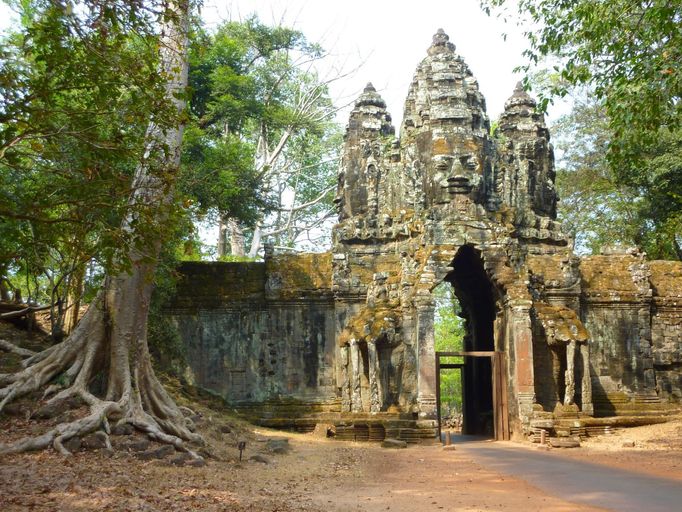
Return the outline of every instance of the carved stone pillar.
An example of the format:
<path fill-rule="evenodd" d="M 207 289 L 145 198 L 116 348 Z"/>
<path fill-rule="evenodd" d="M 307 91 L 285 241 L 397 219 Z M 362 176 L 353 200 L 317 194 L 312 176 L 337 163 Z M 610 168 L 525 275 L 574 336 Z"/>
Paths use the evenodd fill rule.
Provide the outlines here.
<path fill-rule="evenodd" d="M 352 408 L 350 385 L 350 376 L 349 347 L 345 345 L 339 347 L 339 380 L 341 391 L 341 412 L 351 412 Z"/>
<path fill-rule="evenodd" d="M 565 352 L 560 350 L 563 347 L 550 346 L 551 367 L 552 369 L 551 375 L 552 381 L 552 400 L 555 402 L 562 402 L 562 392 L 565 397 Z"/>
<path fill-rule="evenodd" d="M 535 401 L 533 355 L 532 333 L 530 311 L 532 304 L 530 300 L 518 299 L 508 303 L 511 310 L 511 324 L 514 359 L 512 363 L 513 370 L 512 381 L 515 385 L 518 407 L 518 415 L 522 424 L 529 424 L 533 405 Z"/>
<path fill-rule="evenodd" d="M 361 382 L 360 374 L 362 366 L 360 359 L 359 342 L 355 339 L 350 339 L 350 363 L 351 370 L 350 385 L 351 407 L 351 412 L 362 412 Z"/>
<path fill-rule="evenodd" d="M 575 373 L 576 341 L 572 340 L 566 345 L 566 359 L 565 384 L 564 405 L 572 405 L 575 400 Z"/>
<path fill-rule="evenodd" d="M 584 414 L 593 415 L 594 411 L 592 400 L 592 391 L 590 370 L 589 343 L 582 343 L 579 347 L 582 366 L 581 398 L 582 400 L 582 411 Z"/>
<path fill-rule="evenodd" d="M 367 342 L 368 350 L 369 378 L 370 394 L 370 412 L 380 412 L 383 406 L 383 392 L 381 384 L 381 376 L 376 344 L 377 343 L 373 340 Z"/>
<path fill-rule="evenodd" d="M 419 415 L 422 418 L 434 419 L 437 413 L 436 404 L 436 372 L 434 338 L 434 327 L 433 323 L 434 311 L 434 306 L 431 302 L 419 304 L 417 312 L 418 321 L 417 328 L 418 358 L 418 393 Z"/>

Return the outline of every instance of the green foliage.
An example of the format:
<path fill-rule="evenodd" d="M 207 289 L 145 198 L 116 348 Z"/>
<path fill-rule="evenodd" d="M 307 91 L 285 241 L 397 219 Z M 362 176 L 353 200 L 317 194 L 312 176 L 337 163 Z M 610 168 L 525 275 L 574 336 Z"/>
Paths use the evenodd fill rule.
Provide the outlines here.
<path fill-rule="evenodd" d="M 676 258 L 682 261 L 682 128 L 674 131 L 661 130 L 660 137 L 643 155 L 643 165 L 642 172 L 634 182 L 634 186 L 646 192 L 643 208 L 640 208 L 643 227 L 640 244 L 652 256 L 662 258 Z"/>
<path fill-rule="evenodd" d="M 248 72 L 247 60 L 255 58 L 248 53 L 249 48 L 245 41 L 239 39 L 229 32 L 225 27 L 240 27 L 241 23 L 231 22 L 218 28 L 215 34 L 209 34 L 200 27 L 196 28 L 191 41 L 189 54 L 190 70 L 189 82 L 191 93 L 189 105 L 190 122 L 186 130 L 183 145 L 182 168 L 178 188 L 185 200 L 194 203 L 196 214 L 203 215 L 209 213 L 248 220 L 254 220 L 257 209 L 262 203 L 258 194 L 258 181 L 253 163 L 255 149 L 252 143 L 243 136 L 244 127 L 263 110 L 256 95 L 256 84 Z"/>
<path fill-rule="evenodd" d="M 606 157 L 606 150 L 612 136 L 603 105 L 587 94 L 576 98 L 572 112 L 562 117 L 553 128 L 558 155 L 557 188 L 561 198 L 558 211 L 559 217 L 565 227 L 574 236 L 578 250 L 598 253 L 604 245 L 635 245 L 645 250 L 650 257 L 666 259 L 682 257 L 679 247 L 679 238 L 682 233 L 682 183 L 679 179 L 682 162 L 682 131 L 663 132 L 650 154 L 643 155 L 639 181 L 631 184 L 622 183 L 614 173 Z"/>
<path fill-rule="evenodd" d="M 22 274 L 30 276 L 40 290 L 34 290 L 32 298 L 46 298 L 54 302 L 67 296 L 69 276 L 91 260 L 107 271 L 123 270 L 129 266 L 127 255 L 132 245 L 144 252 L 157 238 L 145 235 L 158 232 L 155 223 L 146 221 L 156 214 L 148 205 L 130 205 L 132 174 L 143 158 L 145 130 L 151 118 L 161 128 L 177 123 L 175 111 L 165 97 L 165 77 L 156 72 L 158 59 L 156 25 L 160 4 L 153 2 L 138 2 L 82 0 L 64 7 L 61 3 L 43 0 L 12 3 L 21 15 L 22 26 L 3 36 L 0 46 L 0 234 L 0 256 L 3 274 Z M 133 212 L 139 226 L 134 232 L 122 228 L 122 219 Z M 145 158 L 155 158 L 164 148 L 156 148 Z"/>
<path fill-rule="evenodd" d="M 197 29 L 191 51 L 190 62 L 191 106 L 192 124 L 188 130 L 183 161 L 188 184 L 182 187 L 185 195 L 195 201 L 200 211 L 211 213 L 222 219 L 236 219 L 245 229 L 245 239 L 252 240 L 271 237 L 276 245 L 292 246 L 304 229 L 331 215 L 337 156 L 341 138 L 340 130 L 332 120 L 334 108 L 329 98 L 326 84 L 311 69 L 310 63 L 323 56 L 320 47 L 309 43 L 299 31 L 284 27 L 268 27 L 252 16 L 243 22 L 229 22 L 221 25 L 212 33 Z"/>
<path fill-rule="evenodd" d="M 434 324 L 435 350 L 441 351 L 459 352 L 463 350 L 463 342 L 466 331 L 463 319 L 458 315 L 460 311 L 459 303 L 455 295 L 453 286 L 447 282 L 438 286 L 433 292 L 436 302 L 436 310 Z M 456 412 L 462 410 L 462 393 L 461 370 L 446 370 L 441 372 L 441 403 L 444 409 Z M 442 362 L 462 362 L 461 358 L 444 358 Z"/>
<path fill-rule="evenodd" d="M 178 181 L 178 194 L 184 198 L 185 204 L 193 206 L 192 213 L 201 216 L 210 213 L 248 220 L 255 218 L 258 205 L 263 203 L 258 196 L 258 182 L 253 165 L 253 147 L 235 134 L 227 134 L 216 138 L 193 122 L 186 130 L 183 141 L 183 150 L 181 171 Z"/>
<path fill-rule="evenodd" d="M 629 174 L 639 168 L 648 148 L 655 146 L 662 130 L 674 131 L 682 124 L 682 29 L 682 5 L 679 1 L 651 0 L 644 2 L 629 0 L 606 0 L 597 2 L 590 0 L 555 1 L 551 0 L 521 0 L 516 3 L 518 23 L 527 28 L 525 32 L 529 45 L 525 53 L 530 63 L 522 68 L 526 71 L 548 58 L 561 80 L 548 84 L 543 102 L 545 107 L 550 96 L 565 96 L 575 86 L 588 86 L 597 99 L 603 102 L 612 135 L 608 148 L 608 159 L 618 179 L 628 181 Z M 488 13 L 493 9 L 508 15 L 501 7 L 508 2 L 504 0 L 482 0 L 481 4 Z"/>

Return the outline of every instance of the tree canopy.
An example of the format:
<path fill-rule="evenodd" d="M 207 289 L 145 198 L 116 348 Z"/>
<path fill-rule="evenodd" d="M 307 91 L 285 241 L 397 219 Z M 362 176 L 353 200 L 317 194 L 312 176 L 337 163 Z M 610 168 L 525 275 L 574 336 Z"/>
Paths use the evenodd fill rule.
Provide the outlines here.
<path fill-rule="evenodd" d="M 588 85 L 595 97 L 603 101 L 613 135 L 608 148 L 608 157 L 614 168 L 620 164 L 629 167 L 641 161 L 642 147 L 652 144 L 659 138 L 661 129 L 676 130 L 680 125 L 682 110 L 682 4 L 676 1 L 662 0 L 609 0 L 597 2 L 590 0 L 567 1 L 531 0 L 518 0 L 516 20 L 527 28 L 525 34 L 529 44 L 524 53 L 530 62 L 521 68 L 529 71 L 533 65 L 547 64 L 559 74 L 561 80 L 547 83 L 544 94 L 565 96 L 572 87 Z M 505 5 L 506 0 L 484 0 L 482 4 L 487 12 Z M 544 102 L 545 107 L 550 96 L 545 95 Z"/>
<path fill-rule="evenodd" d="M 109 224 L 120 236 L 121 248 L 110 242 L 95 243 L 92 248 L 102 254 L 115 255 L 102 261 L 107 273 L 94 299 L 76 328 L 62 341 L 38 353 L 29 353 L 20 370 L 0 376 L 0 411 L 13 400 L 42 391 L 41 410 L 59 412 L 85 404 L 88 413 L 77 417 L 67 416 L 41 433 L 0 445 L 0 454 L 53 447 L 65 456 L 71 453 L 64 443 L 98 430 L 109 448 L 109 422 L 131 426 L 160 441 L 201 458 L 184 443 L 203 441 L 155 376 L 147 341 L 148 313 L 159 254 L 174 210 L 174 186 L 179 167 L 187 97 L 187 54 L 190 7 L 188 0 L 173 0 L 161 3 L 87 1 L 75 5 L 52 2 L 22 2 L 23 26 L 14 49 L 22 58 L 4 67 L 0 76 L 26 68 L 24 89 L 4 106 L 3 114 L 10 114 L 3 124 L 3 177 L 46 181 L 44 192 L 50 195 L 49 182 L 59 187 L 58 179 L 64 177 L 65 201 L 38 205 L 37 215 L 24 219 L 19 206 L 7 216 L 11 220 L 30 220 L 29 229 L 52 220 L 70 219 L 87 208 L 111 212 L 122 206 L 122 215 Z M 152 67 L 140 76 L 152 74 L 150 90 L 139 92 L 104 70 L 136 44 L 139 37 L 150 42 Z M 117 167 L 116 153 L 128 129 L 126 119 L 116 124 L 118 101 L 135 103 L 135 95 L 149 95 L 156 100 L 131 111 L 139 115 L 139 139 L 129 159 L 122 159 L 131 169 Z M 92 197 L 76 201 L 80 178 L 101 175 L 123 181 L 120 191 L 91 189 Z M 84 68 L 96 62 L 87 78 L 80 77 L 79 57 Z M 69 135 L 61 141 L 68 147 L 49 147 L 63 131 Z M 102 160 L 88 161 L 88 154 L 102 151 Z M 11 175 L 26 159 L 22 175 Z M 72 163 L 69 151 L 79 151 Z M 124 32 L 118 46 L 118 31 Z M 124 59 L 132 67 L 135 59 Z M 37 140 L 43 147 L 30 146 Z M 115 68 L 122 76 L 125 68 Z"/>
<path fill-rule="evenodd" d="M 611 136 L 603 105 L 588 94 L 576 95 L 572 110 L 557 121 L 552 128 L 559 158 L 557 164 L 557 189 L 561 198 L 558 213 L 563 226 L 574 236 L 578 250 L 596 253 L 608 245 L 637 246 L 645 250 L 651 258 L 682 259 L 676 234 L 682 233 L 681 213 L 682 206 L 675 196 L 667 197 L 672 185 L 666 182 L 673 179 L 682 161 L 678 132 L 662 137 L 643 167 L 643 176 L 650 176 L 649 180 L 636 185 L 619 182 L 606 157 L 606 152 Z"/>
<path fill-rule="evenodd" d="M 518 0 L 515 14 L 506 0 L 484 0 L 480 3 L 487 12 L 514 19 L 525 27 L 528 46 L 524 53 L 529 61 L 520 68 L 528 73 L 535 68 L 549 70 L 553 77 L 541 83 L 540 92 L 543 97 L 539 107 L 544 109 L 552 98 L 574 94 L 589 98 L 560 123 L 560 130 L 572 129 L 571 137 L 577 143 L 564 145 L 567 155 L 565 173 L 560 176 L 560 185 L 568 195 L 564 217 L 569 218 L 578 211 L 576 199 L 601 197 L 599 207 L 572 227 L 589 224 L 600 215 L 616 219 L 610 229 L 604 225 L 597 237 L 613 237 L 642 246 L 654 257 L 681 257 L 682 161 L 680 150 L 682 118 L 682 6 L 678 1 L 658 0 L 636 1 L 631 0 L 575 1 Z M 618 236 L 616 225 L 624 229 Z"/>
<path fill-rule="evenodd" d="M 177 113 L 165 96 L 165 76 L 158 72 L 158 19 L 161 7 L 157 3 L 84 1 L 70 7 L 48 0 L 18 3 L 15 7 L 21 15 L 21 26 L 4 35 L 0 49 L 0 234 L 0 280 L 14 274 L 14 287 L 24 286 L 27 299 L 61 305 L 80 283 L 89 261 L 101 270 L 114 272 L 129 267 L 128 251 L 136 245 L 141 251 L 148 242 L 145 233 L 155 231 L 155 211 L 145 204 L 129 202 L 134 170 L 142 160 L 156 158 L 165 148 L 144 148 L 145 129 L 152 118 L 161 128 L 177 123 Z M 134 213 L 140 229 L 125 231 L 121 220 Z"/>
<path fill-rule="evenodd" d="M 336 170 L 335 164 L 340 140 L 340 131 L 332 118 L 335 111 L 329 95 L 326 81 L 321 79 L 314 70 L 314 63 L 325 56 L 319 45 L 309 43 L 301 32 L 285 27 L 268 27 L 253 16 L 242 22 L 227 22 L 212 32 L 198 31 L 192 46 L 190 84 L 193 92 L 191 104 L 192 123 L 188 132 L 185 166 L 196 182 L 210 183 L 211 190 L 220 189 L 222 193 L 198 194 L 203 207 L 217 214 L 223 223 L 231 225 L 232 248 L 238 255 L 248 252 L 251 257 L 257 256 L 262 238 L 270 238 L 278 245 L 291 247 L 301 234 L 329 216 L 332 209 L 331 196 Z M 231 189 L 224 185 L 229 181 L 229 168 L 237 171 L 242 192 L 257 191 L 256 195 L 241 194 L 233 181 Z M 246 252 L 243 239 L 245 235 L 252 247 Z M 225 190 L 236 190 L 238 195 L 226 196 Z"/>

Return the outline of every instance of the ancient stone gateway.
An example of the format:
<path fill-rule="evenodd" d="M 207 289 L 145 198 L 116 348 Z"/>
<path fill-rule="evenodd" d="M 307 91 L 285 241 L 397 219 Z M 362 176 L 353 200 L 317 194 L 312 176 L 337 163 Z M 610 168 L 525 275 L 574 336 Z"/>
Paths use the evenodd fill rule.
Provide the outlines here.
<path fill-rule="evenodd" d="M 332 252 L 314 255 L 275 255 L 268 249 L 263 263 L 189 263 L 181 267 L 185 278 L 171 311 L 188 349 L 190 363 L 197 383 L 218 393 L 260 424 L 308 430 L 318 423 L 334 424 L 339 438 L 378 439 L 388 436 L 410 440 L 434 435 L 436 409 L 433 288 L 445 281 L 454 286 L 466 323 L 465 351 L 496 355 L 504 387 L 493 393 L 492 358 L 467 358 L 464 375 L 468 431 L 480 434 L 488 428 L 490 414 L 504 412 L 500 420 L 513 435 L 527 434 L 538 425 L 548 429 L 584 429 L 594 416 L 663 413 L 682 397 L 682 263 L 647 260 L 634 249 L 578 259 L 557 221 L 553 154 L 543 116 L 534 111 L 535 101 L 518 86 L 507 102 L 499 125 L 500 137 L 492 139 L 483 96 L 474 77 L 443 31 L 438 32 L 415 74 L 407 96 L 400 135 L 397 139 L 385 103 L 370 83 L 356 102 L 347 126 L 337 197 L 340 222 L 334 227 Z"/>

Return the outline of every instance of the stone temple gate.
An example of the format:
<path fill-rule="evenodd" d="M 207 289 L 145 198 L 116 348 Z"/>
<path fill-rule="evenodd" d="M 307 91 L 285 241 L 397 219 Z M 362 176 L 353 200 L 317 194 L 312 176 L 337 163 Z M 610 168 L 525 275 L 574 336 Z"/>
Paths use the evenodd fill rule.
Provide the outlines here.
<path fill-rule="evenodd" d="M 636 250 L 614 250 L 606 254 L 577 258 L 556 217 L 554 159 L 548 130 L 531 97 L 518 85 L 507 102 L 499 124 L 499 136 L 492 139 L 484 100 L 475 78 L 443 30 L 437 32 L 424 60 L 418 65 L 406 99 L 400 137 L 396 137 L 385 103 L 370 83 L 358 98 L 347 125 L 337 196 L 339 220 L 333 231 L 333 251 L 322 254 L 276 255 L 267 249 L 263 263 L 187 263 L 181 268 L 184 278 L 170 312 L 186 344 L 195 382 L 220 394 L 254 420 L 263 424 L 307 430 L 319 423 L 334 424 L 339 438 L 377 439 L 389 436 L 410 440 L 434 435 L 436 426 L 436 362 L 434 348 L 434 287 L 445 281 L 453 284 L 466 324 L 465 352 L 498 355 L 498 393 L 492 393 L 491 357 L 467 357 L 464 372 L 468 431 L 480 434 L 490 427 L 485 420 L 495 411 L 512 435 L 530 434 L 534 428 L 566 430 L 597 428 L 600 417 L 663 414 L 682 398 L 682 262 L 648 261 Z"/>

